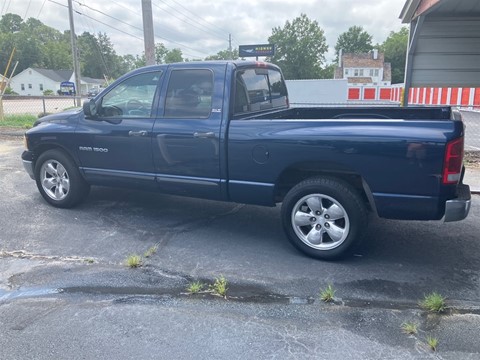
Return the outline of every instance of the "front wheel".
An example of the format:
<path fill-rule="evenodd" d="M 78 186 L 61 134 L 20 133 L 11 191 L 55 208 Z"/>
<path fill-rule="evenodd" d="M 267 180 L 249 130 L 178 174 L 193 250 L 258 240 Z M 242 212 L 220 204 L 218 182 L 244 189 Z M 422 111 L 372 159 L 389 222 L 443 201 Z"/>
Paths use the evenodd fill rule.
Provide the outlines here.
<path fill-rule="evenodd" d="M 78 169 L 71 158 L 62 151 L 57 149 L 53 149 L 45 152 L 40 155 L 36 162 L 35 171 L 35 177 L 37 186 L 41 194 L 46 201 L 54 206 L 62 208 L 69 208 L 74 206 L 86 198 L 90 189 L 90 187 L 82 177 Z"/>
<path fill-rule="evenodd" d="M 282 210 L 282 220 L 285 231 L 291 243 L 302 252 L 314 258 L 329 260 L 337 259 L 349 253 L 358 245 L 367 226 L 367 215 L 364 203 L 356 190 L 347 183 L 339 179 L 318 177 L 303 181 L 290 190 L 283 201 Z"/>

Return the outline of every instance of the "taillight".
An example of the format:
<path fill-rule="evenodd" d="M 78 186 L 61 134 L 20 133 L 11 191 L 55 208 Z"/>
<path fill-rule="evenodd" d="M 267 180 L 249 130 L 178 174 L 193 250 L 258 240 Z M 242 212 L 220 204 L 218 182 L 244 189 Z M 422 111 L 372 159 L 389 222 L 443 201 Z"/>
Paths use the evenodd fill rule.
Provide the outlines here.
<path fill-rule="evenodd" d="M 453 184 L 458 183 L 461 177 L 462 168 L 463 164 L 464 146 L 464 138 L 460 137 L 447 143 L 444 162 L 443 179 L 443 184 Z"/>

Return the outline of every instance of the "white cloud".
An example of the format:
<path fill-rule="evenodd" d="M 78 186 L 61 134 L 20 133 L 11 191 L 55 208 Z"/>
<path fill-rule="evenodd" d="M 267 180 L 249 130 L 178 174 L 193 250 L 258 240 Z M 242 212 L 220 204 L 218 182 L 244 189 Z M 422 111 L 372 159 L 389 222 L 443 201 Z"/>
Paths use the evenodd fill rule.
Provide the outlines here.
<path fill-rule="evenodd" d="M 333 59 L 333 48 L 339 35 L 353 25 L 363 26 L 373 37 L 373 44 L 383 42 L 391 31 L 398 31 L 402 25 L 398 17 L 406 0 L 370 0 L 366 1 L 346 0 L 267 0 L 260 1 L 248 0 L 239 1 L 223 0 L 191 0 L 187 2 L 179 0 L 152 0 L 152 4 L 156 42 L 162 42 L 169 48 L 180 48 L 186 57 L 203 58 L 228 48 L 228 34 L 232 34 L 234 47 L 243 44 L 266 43 L 274 27 L 283 27 L 286 21 L 292 20 L 304 12 L 311 20 L 316 20 L 324 31 L 330 50 L 327 58 Z M 118 54 L 141 54 L 143 50 L 142 34 L 142 21 L 141 0 L 117 0 L 92 2 L 87 0 L 74 0 L 75 16 L 75 27 L 77 34 L 87 31 L 91 33 L 104 32 L 108 34 Z M 29 8 L 27 1 L 7 0 L 0 8 L 2 15 L 9 11 L 24 17 L 36 17 L 47 25 L 62 31 L 69 29 L 67 8 L 58 4 L 66 4 L 66 1 L 32 0 Z M 90 8 L 96 9 L 118 20 L 113 19 Z M 91 17 L 99 21 L 87 18 Z"/>

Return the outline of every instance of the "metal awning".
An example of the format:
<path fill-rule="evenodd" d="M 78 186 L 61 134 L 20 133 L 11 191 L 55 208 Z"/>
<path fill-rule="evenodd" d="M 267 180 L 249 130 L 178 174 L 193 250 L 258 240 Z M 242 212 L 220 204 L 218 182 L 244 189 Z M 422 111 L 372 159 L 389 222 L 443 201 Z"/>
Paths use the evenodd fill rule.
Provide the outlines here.
<path fill-rule="evenodd" d="M 476 0 L 408 0 L 405 4 L 400 15 L 402 22 L 410 24 L 410 31 L 405 74 L 405 91 L 408 95 L 409 87 L 480 87 L 480 1 Z"/>

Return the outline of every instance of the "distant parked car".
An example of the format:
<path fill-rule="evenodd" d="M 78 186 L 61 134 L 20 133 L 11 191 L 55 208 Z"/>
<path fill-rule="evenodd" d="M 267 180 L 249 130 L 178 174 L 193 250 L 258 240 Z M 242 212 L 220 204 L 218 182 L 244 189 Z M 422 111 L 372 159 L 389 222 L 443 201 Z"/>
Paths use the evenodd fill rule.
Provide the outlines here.
<path fill-rule="evenodd" d="M 89 98 L 91 98 L 97 95 L 100 91 L 100 90 L 101 89 L 95 88 L 88 91 L 87 96 Z"/>

